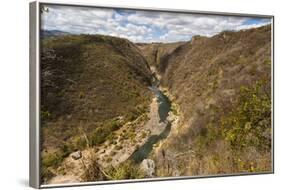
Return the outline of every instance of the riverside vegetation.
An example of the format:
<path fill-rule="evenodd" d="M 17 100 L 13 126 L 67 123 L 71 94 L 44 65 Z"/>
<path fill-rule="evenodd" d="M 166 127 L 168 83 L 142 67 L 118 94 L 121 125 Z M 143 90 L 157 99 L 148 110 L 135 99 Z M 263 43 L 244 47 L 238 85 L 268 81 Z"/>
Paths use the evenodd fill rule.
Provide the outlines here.
<path fill-rule="evenodd" d="M 43 183 L 53 183 L 108 180 L 135 179 L 150 177 L 207 175 L 258 172 L 268 172 L 272 170 L 271 149 L 271 113 L 271 25 L 235 32 L 226 31 L 209 38 L 195 35 L 190 42 L 166 43 L 133 43 L 125 39 L 100 35 L 68 35 L 42 38 L 41 67 L 41 160 L 41 178 Z M 129 158 L 133 153 L 147 146 L 147 142 L 169 126 L 169 131 L 164 137 L 152 143 L 146 158 L 151 160 L 156 164 L 152 175 L 148 175 L 141 164 Z M 154 94 L 150 88 L 159 79 L 159 87 L 172 103 L 166 121 L 160 123 Z M 80 153 L 77 159 L 73 159 L 72 153 Z"/>

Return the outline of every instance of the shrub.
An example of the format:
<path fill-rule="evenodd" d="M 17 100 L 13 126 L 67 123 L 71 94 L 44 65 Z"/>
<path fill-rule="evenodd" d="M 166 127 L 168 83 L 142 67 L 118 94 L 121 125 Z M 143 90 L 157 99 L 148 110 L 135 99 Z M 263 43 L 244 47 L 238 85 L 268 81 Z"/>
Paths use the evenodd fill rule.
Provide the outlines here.
<path fill-rule="evenodd" d="M 90 143 L 93 147 L 93 145 L 97 145 L 103 143 L 106 139 L 106 138 L 109 134 L 110 133 L 109 129 L 107 129 L 102 127 L 98 127 L 98 128 L 94 130 L 94 131 L 90 136 Z"/>
<path fill-rule="evenodd" d="M 65 144 L 62 146 L 60 153 L 61 151 L 60 156 L 63 158 L 67 157 L 70 153 L 74 151 L 73 147 L 71 145 Z"/>
<path fill-rule="evenodd" d="M 74 145 L 73 144 L 74 148 L 74 152 L 76 150 L 82 150 L 86 148 L 87 146 L 87 142 L 85 138 L 81 136 L 77 136 L 79 137 L 75 137 L 72 142 Z"/>
<path fill-rule="evenodd" d="M 147 134 L 145 133 L 147 132 L 142 131 L 141 134 L 141 138 L 145 138 Z"/>
<path fill-rule="evenodd" d="M 55 168 L 59 166 L 65 157 L 66 158 L 71 153 L 76 150 L 73 145 L 66 143 L 57 150 L 57 151 L 53 153 L 49 153 L 43 156 L 42 159 L 42 166 L 47 167 L 55 167 Z"/>
<path fill-rule="evenodd" d="M 176 116 L 178 116 L 179 115 L 177 110 L 176 106 L 172 104 L 171 108 L 171 112 Z"/>
<path fill-rule="evenodd" d="M 119 121 L 113 120 L 109 122 L 104 126 L 107 127 L 108 127 L 110 131 L 114 131 L 120 128 L 121 124 Z"/>
<path fill-rule="evenodd" d="M 241 87 L 237 106 L 231 111 L 229 115 L 225 116 L 222 120 L 222 125 L 224 129 L 224 135 L 226 140 L 230 142 L 231 146 L 236 149 L 242 149 L 245 147 L 253 146 L 261 150 L 270 150 L 271 144 L 271 100 L 265 89 L 265 82 L 257 82 L 255 86 L 250 88 L 245 87 Z"/>
<path fill-rule="evenodd" d="M 41 175 L 40 174 L 41 178 L 41 182 L 43 183 L 55 176 L 53 172 L 48 168 L 44 166 L 42 166 L 40 171 Z"/>
<path fill-rule="evenodd" d="M 42 165 L 45 167 L 55 167 L 60 164 L 63 158 L 61 154 L 62 153 L 50 153 L 45 155 L 42 158 Z"/>
<path fill-rule="evenodd" d="M 81 99 L 85 97 L 85 93 L 82 91 L 80 91 L 79 94 L 79 98 Z"/>
<path fill-rule="evenodd" d="M 271 61 L 272 60 L 268 59 L 264 61 L 264 64 L 269 65 L 271 65 Z"/>
<path fill-rule="evenodd" d="M 120 150 L 124 148 L 123 147 L 122 145 L 116 145 L 115 148 L 116 150 Z"/>
<path fill-rule="evenodd" d="M 114 131 L 120 128 L 121 125 L 120 122 L 113 120 L 106 122 L 103 126 L 96 128 L 90 135 L 90 139 L 89 137 L 90 143 L 90 145 L 98 145 L 106 141 L 107 139 L 112 140 L 113 138 L 113 131 Z"/>
<path fill-rule="evenodd" d="M 87 165 L 83 158 L 81 161 L 83 168 L 83 173 L 81 177 L 82 177 L 83 181 L 95 181 L 104 180 L 105 178 L 104 174 L 100 165 L 98 164 L 97 159 L 92 151 L 91 153 L 90 151 L 90 156 L 87 161 Z"/>
<path fill-rule="evenodd" d="M 126 161 L 119 165 L 117 168 L 111 167 L 108 170 L 109 175 L 111 176 L 113 180 L 130 179 L 139 179 L 144 177 L 145 176 L 142 171 L 141 171 L 137 165 L 130 161 Z"/>
<path fill-rule="evenodd" d="M 134 121 L 137 117 L 138 116 L 134 113 L 131 113 L 127 115 L 128 120 L 130 121 Z"/>
<path fill-rule="evenodd" d="M 48 119 L 51 115 L 51 113 L 47 110 L 45 111 L 41 110 L 41 119 L 44 120 Z"/>
<path fill-rule="evenodd" d="M 130 140 L 134 140 L 136 136 L 137 135 L 133 132 L 128 132 L 128 134 L 127 135 Z"/>

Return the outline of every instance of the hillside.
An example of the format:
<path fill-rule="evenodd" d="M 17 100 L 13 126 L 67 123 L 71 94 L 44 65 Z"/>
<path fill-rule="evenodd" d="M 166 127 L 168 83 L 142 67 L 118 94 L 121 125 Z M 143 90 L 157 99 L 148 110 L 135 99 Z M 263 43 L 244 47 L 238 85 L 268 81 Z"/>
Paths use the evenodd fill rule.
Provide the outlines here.
<path fill-rule="evenodd" d="M 168 54 L 168 58 L 158 63 L 158 73 L 161 77 L 161 86 L 168 93 L 171 100 L 178 105 L 178 114 L 180 118 L 180 122 L 167 139 L 160 144 L 152 157 L 156 162 L 157 176 L 198 175 L 243 172 L 262 172 L 271 170 L 271 28 L 269 24 L 268 26 L 235 32 L 223 32 L 210 38 L 198 36 L 193 37 L 191 41 L 178 46 L 174 51 Z"/>
<path fill-rule="evenodd" d="M 174 43 L 138 43 L 136 44 L 141 51 L 143 55 L 146 59 L 149 65 L 157 67 L 158 64 L 159 66 L 159 63 L 164 61 L 166 57 L 172 53 L 177 47 L 185 43 L 186 42 L 176 42 Z"/>
<path fill-rule="evenodd" d="M 181 45 L 185 43 L 186 42 L 176 42 L 174 43 L 138 43 L 136 44 L 141 51 L 143 55 L 147 61 L 150 67 L 151 71 L 155 74 L 157 74 L 159 70 L 160 71 L 163 64 L 169 57 L 173 53 L 176 51 L 173 51 Z M 157 75 L 157 78 L 160 78 L 161 76 L 162 75 Z"/>
<path fill-rule="evenodd" d="M 44 38 L 42 42 L 41 65 L 41 91 L 42 179 L 43 183 L 59 183 L 107 180 L 116 180 L 152 177 L 188 176 L 222 174 L 228 174 L 271 171 L 271 40 L 271 25 L 239 31 L 225 31 L 211 37 L 195 36 L 188 42 L 164 43 L 133 43 L 125 39 L 100 35 L 69 35 Z"/>
<path fill-rule="evenodd" d="M 127 40 L 113 37 L 97 35 L 70 35 L 44 39 L 42 47 L 41 68 L 41 109 L 42 139 L 42 166 L 43 178 L 47 177 L 53 173 L 53 169 L 60 165 L 63 159 L 76 150 L 82 150 L 89 146 L 99 145 L 109 138 L 113 132 L 127 123 L 133 121 L 149 111 L 149 106 L 151 102 L 151 93 L 148 88 L 151 83 L 151 74 L 147 63 L 135 45 Z"/>

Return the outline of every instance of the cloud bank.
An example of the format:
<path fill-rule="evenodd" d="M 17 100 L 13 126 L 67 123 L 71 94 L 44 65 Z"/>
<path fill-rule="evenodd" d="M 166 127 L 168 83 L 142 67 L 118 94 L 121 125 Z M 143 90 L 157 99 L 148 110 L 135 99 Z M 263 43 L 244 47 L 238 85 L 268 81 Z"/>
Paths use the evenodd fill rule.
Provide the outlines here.
<path fill-rule="evenodd" d="M 97 8 L 70 6 L 48 5 L 48 11 L 41 14 L 42 23 L 41 27 L 45 30 L 59 30 L 76 34 L 99 34 L 115 36 L 126 38 L 134 42 L 165 42 L 186 41 L 190 40 L 192 36 L 197 35 L 208 36 L 212 36 L 224 30 L 239 30 L 262 26 L 271 23 L 270 19 L 251 17 L 243 17 L 208 15 L 196 14 L 176 13 L 152 11 L 129 10 L 121 9 Z"/>

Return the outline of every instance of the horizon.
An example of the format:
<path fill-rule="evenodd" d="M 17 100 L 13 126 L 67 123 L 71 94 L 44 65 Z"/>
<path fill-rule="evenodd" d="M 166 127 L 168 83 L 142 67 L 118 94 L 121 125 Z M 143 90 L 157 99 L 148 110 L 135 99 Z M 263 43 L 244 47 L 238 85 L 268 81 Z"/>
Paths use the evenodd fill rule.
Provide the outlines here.
<path fill-rule="evenodd" d="M 197 35 L 210 37 L 224 31 L 237 31 L 245 29 L 255 28 L 266 25 L 271 24 L 271 19 L 267 18 L 232 16 L 210 15 L 204 14 L 181 13 L 158 11 L 132 10 L 115 8 L 100 8 L 60 5 L 44 5 L 49 11 L 41 13 L 41 22 L 42 20 L 41 30 L 57 30 L 77 35 L 82 34 L 102 35 L 113 36 L 121 38 L 125 38 L 135 43 L 169 43 L 190 41 L 192 37 Z"/>

